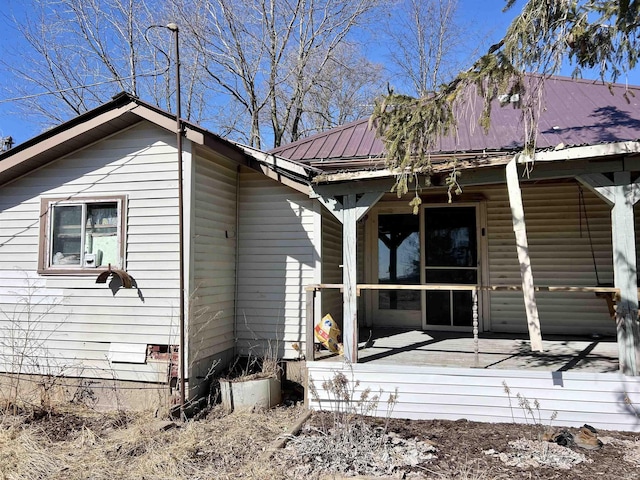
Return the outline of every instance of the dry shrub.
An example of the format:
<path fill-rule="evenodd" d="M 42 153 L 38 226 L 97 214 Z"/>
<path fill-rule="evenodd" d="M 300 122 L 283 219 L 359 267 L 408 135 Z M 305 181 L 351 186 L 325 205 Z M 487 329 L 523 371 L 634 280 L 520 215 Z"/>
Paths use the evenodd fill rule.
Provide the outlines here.
<path fill-rule="evenodd" d="M 28 416 L 17 417 L 0 416 L 0 478 L 15 480 L 30 479 L 77 480 L 90 478 L 94 480 L 171 478 L 176 480 L 219 479 L 235 479 L 240 475 L 248 480 L 282 478 L 283 474 L 275 470 L 275 464 L 261 462 L 259 456 L 265 448 L 288 428 L 303 411 L 299 408 L 277 409 L 263 412 L 223 415 L 217 409 L 201 420 L 176 423 L 174 428 L 163 430 L 157 420 L 150 415 L 140 414 L 122 421 L 120 413 L 102 414 L 88 410 L 84 412 L 84 421 L 79 426 L 76 421 L 65 423 L 74 426 L 65 438 L 53 441 L 46 431 L 57 418 L 28 423 Z M 82 412 L 77 409 L 64 414 L 81 418 Z"/>

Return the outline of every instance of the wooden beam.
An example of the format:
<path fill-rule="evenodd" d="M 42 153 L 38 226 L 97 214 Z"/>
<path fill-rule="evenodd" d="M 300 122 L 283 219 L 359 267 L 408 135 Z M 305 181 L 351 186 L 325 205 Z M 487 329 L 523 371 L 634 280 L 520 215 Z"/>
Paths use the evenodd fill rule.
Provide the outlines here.
<path fill-rule="evenodd" d="M 328 196 L 344 195 L 352 193 L 360 194 L 370 192 L 390 192 L 395 183 L 395 178 L 384 178 L 380 179 L 376 179 L 357 181 L 353 181 L 328 184 L 313 184 L 311 188 L 312 192 L 311 197 L 315 198 L 319 196 L 330 197 Z"/>
<path fill-rule="evenodd" d="M 636 141 L 625 141 L 612 143 L 586 146 L 572 147 L 556 150 L 536 152 L 534 157 L 536 162 L 582 159 L 619 155 L 628 155 L 640 152 L 640 142 Z M 526 156 L 522 155 L 517 162 L 522 163 L 527 161 Z"/>
<path fill-rule="evenodd" d="M 619 290 L 620 296 L 615 313 L 620 369 L 626 375 L 638 375 L 638 368 L 640 364 L 640 332 L 638 324 L 638 299 L 636 253 L 634 218 L 634 211 L 633 206 L 638 197 L 638 183 L 631 183 L 630 171 L 624 172 L 615 172 L 613 181 L 604 175 L 592 174 L 582 176 L 578 179 L 611 206 L 613 259 L 614 265 L 614 285 Z"/>
<path fill-rule="evenodd" d="M 532 351 L 543 351 L 540 324 L 534 289 L 534 284 L 530 258 L 528 248 L 528 244 L 521 192 L 518 179 L 517 165 L 516 156 L 507 165 L 506 170 L 507 184 L 512 215 L 513 227 L 516 239 L 516 244 L 521 272 L 522 282 L 522 287 L 531 347 Z"/>
<path fill-rule="evenodd" d="M 610 206 L 614 205 L 616 197 L 615 189 L 613 185 L 613 181 L 604 175 L 599 173 L 591 173 L 577 176 L 576 179 Z"/>
<path fill-rule="evenodd" d="M 316 290 L 306 290 L 306 317 L 305 340 L 305 359 L 308 361 L 313 361 L 315 352 L 314 337 L 314 312 L 314 307 L 316 292 Z"/>
<path fill-rule="evenodd" d="M 343 283 L 344 287 L 343 294 L 343 335 L 344 357 L 346 362 L 354 364 L 358 362 L 358 335 L 357 312 L 357 223 L 356 194 L 350 194 L 344 197 L 343 224 Z"/>
<path fill-rule="evenodd" d="M 396 290 L 437 291 L 444 290 L 467 291 L 472 291 L 476 289 L 488 291 L 522 291 L 522 285 L 484 285 L 480 286 L 465 284 L 416 284 L 412 285 L 404 284 L 388 284 L 358 284 L 357 288 L 363 290 Z M 568 292 L 591 293 L 604 293 L 619 294 L 619 289 L 615 287 L 591 286 L 546 286 L 536 285 L 532 288 L 537 292 Z M 328 284 L 321 283 L 309 285 L 304 290 L 343 289 L 343 284 Z M 640 299 L 640 288 L 638 288 L 638 295 Z"/>
<path fill-rule="evenodd" d="M 329 212 L 333 214 L 336 219 L 342 224 L 344 224 L 344 212 L 343 205 L 334 197 L 317 196 L 317 199 L 326 207 Z"/>
<path fill-rule="evenodd" d="M 359 221 L 377 202 L 381 199 L 385 192 L 383 191 L 376 191 L 374 192 L 369 192 L 365 193 L 357 200 L 356 207 L 356 221 Z"/>

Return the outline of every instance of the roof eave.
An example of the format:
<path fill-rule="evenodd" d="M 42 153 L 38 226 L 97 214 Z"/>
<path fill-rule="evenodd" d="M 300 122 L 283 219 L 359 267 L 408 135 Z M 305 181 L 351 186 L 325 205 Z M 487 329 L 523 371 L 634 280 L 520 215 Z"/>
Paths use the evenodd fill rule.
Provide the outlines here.
<path fill-rule="evenodd" d="M 532 161 L 548 162 L 593 159 L 640 154 L 640 141 L 623 141 L 604 144 L 568 147 L 560 149 L 539 151 L 532 157 L 519 152 L 496 152 L 489 156 L 484 152 L 477 152 L 475 158 L 466 153 L 467 157 L 464 161 L 457 160 L 456 168 L 463 170 L 473 168 L 486 168 L 506 165 L 516 154 L 518 163 L 523 164 Z M 401 170 L 394 170 L 386 169 L 352 171 L 348 172 L 326 173 L 315 175 L 312 180 L 313 184 L 323 184 L 350 181 L 383 179 L 397 176 Z M 432 173 L 438 174 L 451 170 L 451 164 L 449 162 L 438 164 L 432 164 Z M 427 169 L 417 169 L 415 173 L 423 173 Z"/>

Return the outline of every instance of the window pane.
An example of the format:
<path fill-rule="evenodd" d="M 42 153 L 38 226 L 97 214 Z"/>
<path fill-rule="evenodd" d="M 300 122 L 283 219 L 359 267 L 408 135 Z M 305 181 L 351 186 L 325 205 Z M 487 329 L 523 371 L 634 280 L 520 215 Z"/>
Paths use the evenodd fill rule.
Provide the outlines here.
<path fill-rule="evenodd" d="M 426 268 L 426 283 L 439 284 L 477 284 L 477 271 L 474 269 L 455 270 L 441 269 L 430 269 Z"/>
<path fill-rule="evenodd" d="M 475 213 L 475 207 L 440 207 L 425 209 L 425 240 L 426 266 L 477 267 L 477 249 Z"/>
<path fill-rule="evenodd" d="M 119 264 L 118 244 L 118 214 L 117 203 L 113 202 L 107 203 L 96 203 L 87 205 L 87 213 L 85 239 L 85 252 L 91 254 L 95 254 L 95 265 L 98 266 L 111 264 L 115 266 Z"/>
<path fill-rule="evenodd" d="M 419 217 L 411 214 L 404 214 L 394 215 L 388 214 L 378 216 L 378 282 L 382 284 L 420 284 L 420 256 Z M 397 310 L 421 310 L 420 292 L 412 290 L 379 290 L 379 308 Z"/>
<path fill-rule="evenodd" d="M 451 325 L 450 300 L 450 291 L 426 291 L 426 317 L 429 325 Z"/>
<path fill-rule="evenodd" d="M 472 292 L 466 291 L 452 291 L 454 308 L 453 313 L 453 325 L 458 326 L 471 326 L 473 322 L 472 312 L 473 300 Z"/>
<path fill-rule="evenodd" d="M 82 225 L 81 221 L 82 217 L 82 205 L 75 205 L 71 206 L 53 206 L 52 234 L 51 261 L 51 265 L 79 265 L 81 261 L 81 256 L 82 240 L 81 233 Z"/>

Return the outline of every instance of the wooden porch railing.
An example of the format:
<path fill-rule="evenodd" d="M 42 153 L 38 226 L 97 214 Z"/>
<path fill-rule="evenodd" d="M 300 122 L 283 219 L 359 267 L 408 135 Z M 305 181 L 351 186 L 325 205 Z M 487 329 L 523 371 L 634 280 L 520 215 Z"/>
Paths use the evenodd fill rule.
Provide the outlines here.
<path fill-rule="evenodd" d="M 488 286 L 452 284 L 448 285 L 417 285 L 367 284 L 358 284 L 356 288 L 359 297 L 362 290 L 397 290 L 440 291 L 444 290 L 471 291 L 473 300 L 472 313 L 472 326 L 475 360 L 475 366 L 478 366 L 479 345 L 478 332 L 478 322 L 479 318 L 478 311 L 478 291 L 522 291 L 522 285 L 492 285 Z M 316 292 L 327 289 L 343 289 L 343 284 L 314 284 L 306 286 L 306 311 L 305 352 L 306 360 L 315 360 L 314 335 L 315 300 Z M 538 292 L 590 292 L 606 299 L 610 314 L 620 290 L 614 287 L 557 286 L 535 286 L 534 290 Z M 640 296 L 640 289 L 638 290 Z"/>

